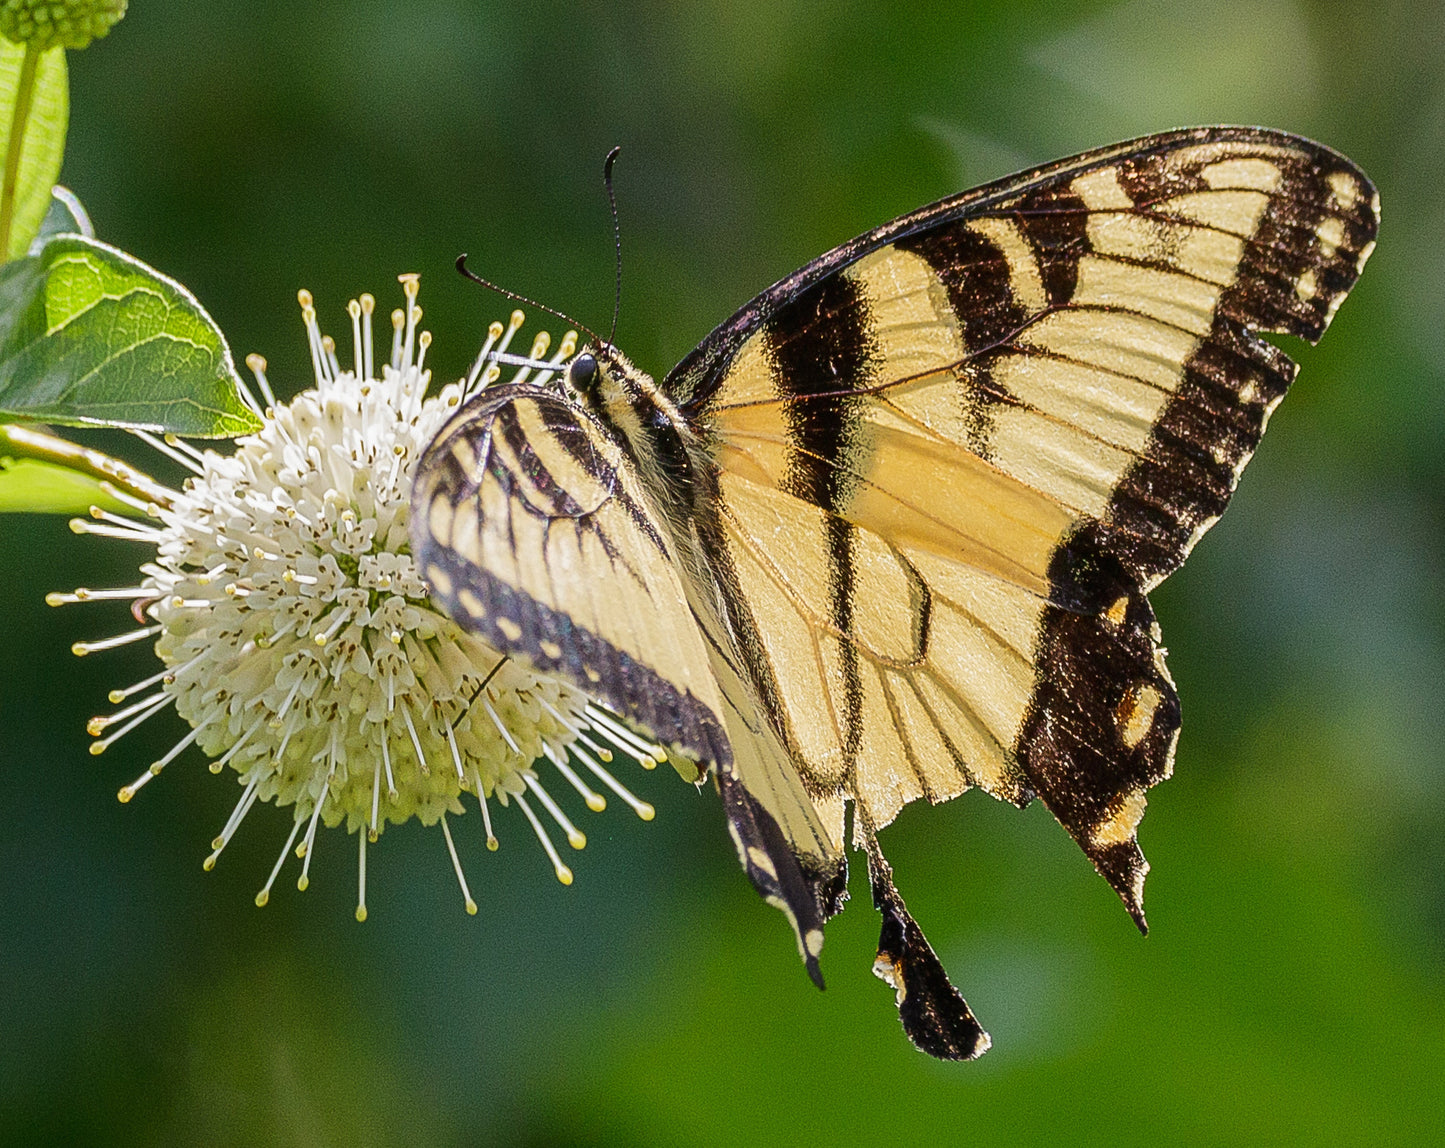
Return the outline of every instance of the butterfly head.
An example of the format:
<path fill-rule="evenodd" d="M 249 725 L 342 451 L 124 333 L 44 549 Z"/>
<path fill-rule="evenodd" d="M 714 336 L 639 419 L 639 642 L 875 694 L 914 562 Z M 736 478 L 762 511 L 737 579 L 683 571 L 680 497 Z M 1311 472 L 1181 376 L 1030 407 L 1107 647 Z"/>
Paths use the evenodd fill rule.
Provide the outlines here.
<path fill-rule="evenodd" d="M 626 427 L 638 420 L 655 423 L 658 414 L 669 415 L 670 407 L 654 380 L 644 372 L 635 367 L 612 344 L 586 344 L 571 361 L 562 376 L 563 388 L 569 399 L 603 416 L 615 425 Z"/>

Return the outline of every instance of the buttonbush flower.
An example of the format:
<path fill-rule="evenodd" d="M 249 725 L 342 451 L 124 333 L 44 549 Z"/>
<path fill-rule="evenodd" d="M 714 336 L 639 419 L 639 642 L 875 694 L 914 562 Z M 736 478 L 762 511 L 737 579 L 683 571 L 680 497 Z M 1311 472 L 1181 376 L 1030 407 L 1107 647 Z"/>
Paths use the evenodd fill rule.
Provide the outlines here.
<path fill-rule="evenodd" d="M 111 27 L 125 15 L 128 0 L 0 0 L 0 34 L 15 42 L 32 44 L 38 52 L 59 44 L 72 49 L 84 48 L 94 39 L 105 36 Z"/>
<path fill-rule="evenodd" d="M 549 788 L 560 777 L 593 812 L 605 809 L 604 789 L 650 821 L 654 808 L 633 795 L 606 767 L 620 749 L 651 769 L 666 756 L 570 685 L 515 664 L 433 608 L 408 549 L 408 502 L 413 470 L 423 449 L 470 389 L 496 381 L 501 368 L 482 355 L 467 378 L 426 399 L 429 332 L 418 330 L 417 276 L 401 276 L 408 308 L 394 312 L 391 358 L 376 377 L 372 349 L 373 299 L 367 294 L 349 304 L 354 361 L 344 370 L 332 339 L 321 333 L 310 293 L 299 293 L 316 383 L 286 404 L 276 402 L 259 355 L 248 358 L 265 404 L 246 396 L 264 420 L 263 430 L 237 440 L 233 455 L 142 432 L 138 436 L 192 473 L 179 491 L 142 481 L 130 492 L 106 486 L 134 515 L 97 510 L 71 524 L 76 532 L 136 543 L 155 550 L 134 586 L 50 594 L 50 604 L 126 599 L 141 628 L 73 647 L 80 655 L 153 639 L 161 670 L 109 695 L 118 710 L 88 723 L 97 755 L 144 721 L 173 708 L 192 729 L 118 794 L 125 803 L 193 744 L 210 757 L 211 772 L 235 771 L 243 790 L 204 863 L 209 870 L 258 801 L 292 808 L 291 832 L 256 901 L 264 906 L 289 852 L 301 859 L 298 888 L 305 890 L 320 828 L 343 826 L 358 838 L 358 919 L 366 919 L 366 849 L 390 825 L 416 817 L 426 826 L 439 825 L 469 913 L 476 912 L 447 817 L 462 814 L 467 794 L 489 849 L 497 849 L 492 804 L 520 809 L 564 885 L 572 882 L 543 817 L 578 850 L 586 840 Z M 518 310 L 507 327 L 492 323 L 486 348 L 504 352 L 524 321 Z M 559 366 L 576 348 L 570 331 L 550 362 Z M 545 356 L 551 341 L 544 331 L 533 342 L 531 358 Z"/>

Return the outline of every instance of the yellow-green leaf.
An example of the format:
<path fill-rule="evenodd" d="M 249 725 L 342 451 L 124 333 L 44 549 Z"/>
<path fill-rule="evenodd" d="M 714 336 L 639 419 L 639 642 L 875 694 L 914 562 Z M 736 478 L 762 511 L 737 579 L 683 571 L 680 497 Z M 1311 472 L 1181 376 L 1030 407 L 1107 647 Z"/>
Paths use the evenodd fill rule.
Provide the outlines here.
<path fill-rule="evenodd" d="M 65 466 L 30 458 L 18 458 L 0 455 L 0 512 L 14 512 L 84 514 L 94 505 L 118 513 L 133 513 L 132 509 L 107 493 L 93 476 Z"/>
<path fill-rule="evenodd" d="M 0 415 L 67 425 L 102 425 L 136 427 L 200 437 L 231 437 L 259 429 L 261 421 L 241 400 L 235 366 L 222 333 L 186 288 L 116 248 L 79 235 L 58 235 L 44 244 L 38 255 L 0 267 Z"/>
<path fill-rule="evenodd" d="M 38 232 L 51 200 L 51 188 L 59 177 L 68 122 L 68 84 L 64 49 L 57 46 L 42 52 L 37 59 L 30 102 L 24 128 L 10 231 L 3 257 L 9 260 L 25 254 Z M 0 158 L 8 154 L 26 47 L 0 37 Z"/>

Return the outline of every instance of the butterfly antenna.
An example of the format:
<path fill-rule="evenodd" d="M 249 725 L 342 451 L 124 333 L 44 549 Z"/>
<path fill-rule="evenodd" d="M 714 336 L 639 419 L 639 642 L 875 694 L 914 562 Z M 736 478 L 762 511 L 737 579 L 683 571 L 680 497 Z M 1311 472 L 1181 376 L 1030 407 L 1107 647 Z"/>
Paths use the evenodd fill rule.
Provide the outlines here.
<path fill-rule="evenodd" d="M 596 344 L 601 345 L 603 341 L 590 328 L 564 313 L 521 294 L 502 287 L 474 273 L 466 266 L 467 254 L 463 253 L 456 258 L 455 265 L 460 274 L 479 285 L 496 292 L 516 302 L 539 309 L 556 317 L 587 334 Z"/>
<path fill-rule="evenodd" d="M 620 145 L 611 149 L 604 162 L 604 183 L 613 216 L 616 260 L 614 311 L 607 346 L 615 346 L 613 341 L 619 316 L 622 284 L 622 249 L 619 217 L 613 184 L 613 168 L 621 150 Z"/>

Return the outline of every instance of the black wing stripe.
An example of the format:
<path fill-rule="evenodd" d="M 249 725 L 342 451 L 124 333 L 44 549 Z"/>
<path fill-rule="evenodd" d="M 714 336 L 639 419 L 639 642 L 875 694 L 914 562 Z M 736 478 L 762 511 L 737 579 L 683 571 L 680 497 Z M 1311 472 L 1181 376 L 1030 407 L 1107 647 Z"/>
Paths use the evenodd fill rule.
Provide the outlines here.
<path fill-rule="evenodd" d="M 1016 752 L 1033 786 L 1120 896 L 1143 929 L 1142 889 L 1147 868 L 1135 834 L 1148 787 L 1169 775 L 1179 724 L 1178 700 L 1163 661 L 1152 611 L 1142 593 L 1178 567 L 1200 536 L 1226 508 L 1240 472 L 1260 441 L 1268 415 L 1295 377 L 1294 361 L 1254 333 L 1266 329 L 1317 340 L 1345 291 L 1352 286 L 1374 240 L 1378 202 L 1368 179 L 1341 158 L 1320 148 L 1311 156 L 1269 157 L 1280 169 L 1280 189 L 1269 197 L 1232 282 L 1220 295 L 1210 332 L 1184 363 L 1179 388 L 1164 405 L 1143 453 L 1121 477 L 1102 521 L 1083 520 L 1057 552 L 1050 572 L 1052 600 L 1061 601 L 1078 581 L 1099 583 L 1084 599 L 1098 602 L 1117 589 L 1116 607 L 1093 617 L 1050 608 L 1045 613 L 1035 691 Z M 1144 200 L 1169 178 L 1171 195 L 1189 189 L 1191 173 L 1150 161 L 1137 171 L 1127 167 L 1120 180 L 1137 200 Z"/>
<path fill-rule="evenodd" d="M 870 336 L 869 317 L 864 295 L 855 282 L 840 275 L 823 282 L 779 310 L 767 325 L 767 351 L 792 438 L 783 489 L 801 499 L 828 512 L 826 522 L 831 622 L 840 634 L 851 634 L 854 591 L 853 527 L 835 513 L 848 504 L 867 446 L 861 419 L 863 402 L 856 392 L 871 386 L 878 369 L 878 351 Z M 862 735 L 862 688 L 856 648 L 848 640 L 840 643 L 845 704 L 843 750 L 849 767 L 856 758 Z M 835 466 L 832 460 L 847 460 L 853 465 Z"/>
<path fill-rule="evenodd" d="M 615 641 L 636 645 L 656 624 L 646 617 L 622 615 L 617 635 L 610 640 L 534 594 L 562 603 L 572 599 L 598 619 L 620 616 L 590 573 L 608 576 L 652 610 L 660 608 L 642 564 L 667 564 L 671 558 L 652 524 L 632 532 L 631 549 L 615 544 L 598 519 L 608 507 L 621 507 L 633 523 L 641 508 L 624 497 L 619 475 L 576 420 L 586 417 L 537 387 L 490 387 L 455 415 L 419 467 L 414 481 L 413 552 L 434 597 L 460 625 L 539 670 L 565 678 L 650 734 L 705 761 L 726 765 L 733 759 L 726 734 L 709 703 L 639 659 L 639 650 L 620 648 Z M 479 560 L 478 537 L 485 534 L 509 548 L 519 572 L 542 581 L 532 594 Z M 450 533 L 441 539 L 433 534 L 428 516 L 437 501 L 449 507 Z M 587 558 L 583 543 L 593 544 L 603 570 L 578 572 L 574 566 Z M 564 473 L 569 461 L 580 473 Z"/>

